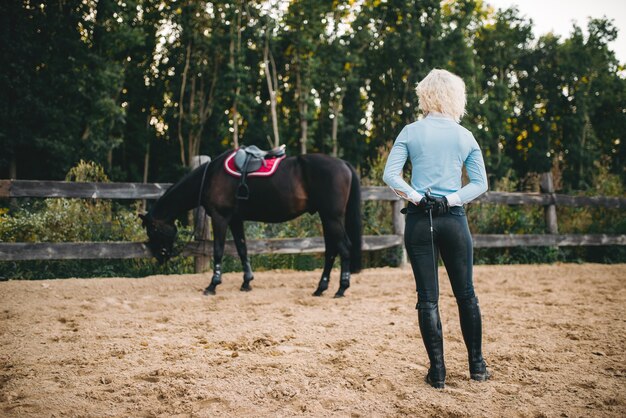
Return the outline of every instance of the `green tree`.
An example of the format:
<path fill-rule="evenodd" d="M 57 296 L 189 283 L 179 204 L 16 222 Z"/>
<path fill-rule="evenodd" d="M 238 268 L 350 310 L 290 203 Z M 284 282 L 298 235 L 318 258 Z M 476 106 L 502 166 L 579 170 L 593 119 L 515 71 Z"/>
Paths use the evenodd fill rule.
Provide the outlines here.
<path fill-rule="evenodd" d="M 511 128 L 521 113 L 518 105 L 519 87 L 519 64 L 530 47 L 532 39 L 532 25 L 520 16 L 517 9 L 513 8 L 489 13 L 475 35 L 476 66 L 473 99 L 469 104 L 469 113 L 475 127 L 473 131 L 482 148 L 491 183 L 510 174 L 512 163 L 511 154 L 515 155 L 521 151 Z"/>
<path fill-rule="evenodd" d="M 285 77 L 283 81 L 291 86 L 286 92 L 290 92 L 292 101 L 297 119 L 299 137 L 298 141 L 300 154 L 307 154 L 310 127 L 316 107 L 317 92 L 314 88 L 317 82 L 320 66 L 319 57 L 320 39 L 323 35 L 325 28 L 326 14 L 329 10 L 330 3 L 313 0 L 297 0 L 291 2 L 284 16 L 282 39 L 284 43 Z"/>
<path fill-rule="evenodd" d="M 90 59 L 88 50 L 77 29 L 83 15 L 87 14 L 88 8 L 81 2 L 77 0 L 54 3 L 44 1 L 4 2 L 0 5 L 0 57 L 4 63 L 0 76 L 0 138 L 3 150 L 0 162 L 4 175 L 16 178 L 61 178 L 72 164 L 72 160 L 80 146 L 80 131 L 84 116 L 84 109 L 91 102 L 84 88 L 88 85 L 90 76 L 83 68 L 84 63 Z"/>
<path fill-rule="evenodd" d="M 615 129 L 618 125 L 623 127 L 626 116 L 623 112 L 623 95 L 619 96 L 620 88 L 615 93 L 608 90 L 616 84 L 624 84 L 614 82 L 617 77 L 617 62 L 613 53 L 608 49 L 608 43 L 616 39 L 617 30 L 609 21 L 592 19 L 588 23 L 588 37 L 583 36 L 582 29 L 575 25 L 571 36 L 563 44 L 562 49 L 561 72 L 564 77 L 562 88 L 568 99 L 569 106 L 563 117 L 563 130 L 564 152 L 566 156 L 565 177 L 568 182 L 568 188 L 581 189 L 589 188 L 594 169 L 593 163 L 599 160 L 603 150 L 609 147 L 603 147 L 602 143 L 614 141 L 611 134 L 617 134 Z M 612 107 L 610 101 L 621 98 L 621 106 L 617 100 Z M 612 127 L 602 130 L 601 126 Z M 610 137 L 600 137 L 601 133 Z"/>
<path fill-rule="evenodd" d="M 359 69 L 361 80 L 360 90 L 365 102 L 365 119 L 360 128 L 365 134 L 367 160 L 375 158 L 376 150 L 379 146 L 394 140 L 404 124 L 414 121 L 417 113 L 417 98 L 414 90 L 416 83 L 434 67 L 442 67 L 446 64 L 447 51 L 442 42 L 442 23 L 440 5 L 439 1 L 421 0 L 411 1 L 391 1 L 384 3 L 377 1 L 366 1 L 363 6 L 363 13 L 354 21 L 355 31 L 359 33 L 353 44 L 357 49 L 359 44 L 365 46 L 363 53 L 367 58 Z"/>

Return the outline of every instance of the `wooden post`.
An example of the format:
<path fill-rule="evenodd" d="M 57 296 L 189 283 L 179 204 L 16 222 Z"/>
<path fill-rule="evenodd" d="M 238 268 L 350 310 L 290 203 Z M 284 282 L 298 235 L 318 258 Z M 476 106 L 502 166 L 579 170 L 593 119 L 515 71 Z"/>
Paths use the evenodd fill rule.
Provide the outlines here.
<path fill-rule="evenodd" d="M 399 199 L 392 202 L 392 214 L 393 228 L 394 234 L 403 237 L 404 233 L 405 223 L 405 216 L 399 212 L 404 206 L 404 200 Z M 407 254 L 403 244 L 402 245 L 402 254 L 400 263 L 400 267 L 403 268 L 407 265 Z"/>
<path fill-rule="evenodd" d="M 194 210 L 193 222 L 194 228 L 194 240 L 204 242 L 210 240 L 210 224 L 209 219 L 205 212 L 204 208 L 201 206 Z M 194 269 L 195 273 L 202 273 L 211 269 L 211 258 L 208 254 L 206 255 L 198 256 L 194 257 Z M 205 155 L 195 156 L 192 159 L 192 168 L 196 168 L 206 162 L 210 162 L 210 157 Z M 204 244 L 201 248 L 205 248 Z"/>
<path fill-rule="evenodd" d="M 551 172 L 541 173 L 541 179 L 540 186 L 542 193 L 548 193 L 552 195 L 552 204 L 544 206 L 544 211 L 546 227 L 547 232 L 551 234 L 558 234 L 558 227 L 557 220 L 556 207 L 554 199 L 554 187 L 553 180 Z"/>

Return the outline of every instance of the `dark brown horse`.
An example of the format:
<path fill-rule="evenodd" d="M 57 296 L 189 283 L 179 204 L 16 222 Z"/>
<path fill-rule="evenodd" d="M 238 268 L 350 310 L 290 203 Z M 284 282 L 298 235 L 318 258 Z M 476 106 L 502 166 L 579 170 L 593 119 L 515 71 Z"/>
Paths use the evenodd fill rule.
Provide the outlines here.
<path fill-rule="evenodd" d="M 230 227 L 243 268 L 242 292 L 251 290 L 250 281 L 254 278 L 247 252 L 243 223 L 247 220 L 274 223 L 285 222 L 306 213 L 319 213 L 323 228 L 325 247 L 325 260 L 322 276 L 314 295 L 319 297 L 327 289 L 332 266 L 337 255 L 341 258 L 340 286 L 334 297 L 342 297 L 350 285 L 350 274 L 360 271 L 362 242 L 359 180 L 353 167 L 345 161 L 322 154 L 311 154 L 284 158 L 272 177 L 248 177 L 249 198 L 245 200 L 235 198 L 240 181 L 224 170 L 224 161 L 233 151 L 229 151 L 217 157 L 214 161 L 201 165 L 167 190 L 146 215 L 140 215 L 149 238 L 148 246 L 155 257 L 162 263 L 172 256 L 172 250 L 177 231 L 174 222 L 177 217 L 201 204 L 211 218 L 214 236 L 214 272 L 210 285 L 205 289 L 204 294 L 215 294 L 215 287 L 221 283 L 221 266 L 224 250 L 227 228 Z"/>

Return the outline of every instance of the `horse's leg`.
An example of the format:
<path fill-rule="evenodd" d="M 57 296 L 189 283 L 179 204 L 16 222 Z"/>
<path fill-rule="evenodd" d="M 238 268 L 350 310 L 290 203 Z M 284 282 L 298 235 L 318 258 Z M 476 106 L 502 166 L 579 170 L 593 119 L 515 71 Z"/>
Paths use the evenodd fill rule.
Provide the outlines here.
<path fill-rule="evenodd" d="M 324 231 L 327 256 L 324 273 L 327 267 L 329 273 L 336 255 L 339 254 L 341 261 L 340 287 L 335 295 L 336 298 L 344 296 L 344 292 L 350 287 L 350 254 L 349 241 L 342 220 L 337 216 L 329 216 L 320 214 Z M 326 280 L 326 288 L 329 286 Z M 320 285 L 322 284 L 323 276 Z M 328 256 L 330 253 L 331 257 Z"/>
<path fill-rule="evenodd" d="M 337 245 L 341 261 L 340 286 L 334 297 L 339 298 L 344 296 L 344 292 L 350 287 L 350 280 L 351 276 L 350 271 L 350 250 L 349 241 L 347 236 L 344 230 L 342 235 L 337 237 L 339 241 Z M 343 231 L 343 224 L 342 229 Z"/>
<path fill-rule="evenodd" d="M 215 295 L 215 290 L 216 286 L 222 283 L 221 275 L 222 277 L 221 264 L 224 252 L 225 241 L 228 221 L 219 215 L 212 214 L 211 217 L 214 235 L 214 254 L 213 258 L 214 266 L 214 273 L 210 285 L 203 291 L 204 295 Z"/>
<path fill-rule="evenodd" d="M 240 289 L 242 291 L 251 291 L 250 281 L 254 280 L 254 277 L 249 259 L 247 253 L 247 248 L 245 240 L 245 234 L 242 220 L 239 218 L 231 219 L 230 225 L 237 251 L 241 261 L 243 269 L 243 283 Z"/>
<path fill-rule="evenodd" d="M 316 290 L 313 294 L 313 296 L 322 296 L 323 292 L 328 289 L 329 284 L 329 280 L 331 272 L 337 253 L 336 246 L 333 241 L 329 235 L 327 226 L 325 224 L 322 220 L 324 234 L 325 248 L 325 262 L 321 278 L 319 282 Z"/>

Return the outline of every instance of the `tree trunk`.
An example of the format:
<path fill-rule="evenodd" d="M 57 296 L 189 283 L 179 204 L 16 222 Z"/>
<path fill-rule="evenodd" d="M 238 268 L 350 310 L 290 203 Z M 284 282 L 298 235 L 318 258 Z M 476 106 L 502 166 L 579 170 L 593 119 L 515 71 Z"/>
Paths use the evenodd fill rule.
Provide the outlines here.
<path fill-rule="evenodd" d="M 582 190 L 589 186 L 588 185 L 584 178 L 584 157 L 587 150 L 585 149 L 587 144 L 587 136 L 589 133 L 591 126 L 590 120 L 588 114 L 585 109 L 583 117 L 583 126 L 581 136 L 579 149 L 578 164 L 578 187 Z"/>
<path fill-rule="evenodd" d="M 150 158 L 150 140 L 149 138 L 146 142 L 146 148 L 144 158 L 143 179 L 143 183 L 147 183 L 148 181 L 149 166 Z M 150 119 L 150 115 L 148 114 L 146 121 L 146 131 L 148 131 L 149 127 Z"/>
<path fill-rule="evenodd" d="M 220 66 L 220 61 L 217 56 L 214 59 L 213 73 L 212 74 L 211 83 L 205 98 L 204 96 L 205 86 L 203 80 L 201 83 L 201 87 L 198 94 L 201 95 L 200 100 L 200 108 L 198 112 L 199 116 L 199 122 L 194 131 L 195 135 L 190 140 L 189 148 L 194 153 L 190 153 L 189 162 L 195 156 L 200 154 L 201 142 L 205 124 L 212 115 L 214 108 L 215 89 L 218 81 L 218 69 Z"/>
<path fill-rule="evenodd" d="M 303 155 L 307 153 L 307 148 L 308 126 L 308 121 L 306 115 L 308 112 L 308 103 L 303 103 L 301 107 L 302 110 L 301 115 L 300 125 L 301 129 L 301 137 L 300 141 L 301 147 L 301 154 Z"/>
<path fill-rule="evenodd" d="M 239 115 L 237 107 L 237 98 L 234 99 L 233 108 L 233 145 L 236 149 L 237 148 L 239 147 L 239 132 L 238 128 L 239 120 Z M 240 88 L 238 86 L 235 93 L 236 98 L 238 96 L 240 92 Z"/>
<path fill-rule="evenodd" d="M 144 156 L 143 179 L 143 183 L 147 183 L 148 181 L 149 170 L 150 154 L 150 138 L 146 142 L 146 148 Z M 150 114 L 148 114 L 146 120 L 146 131 L 148 131 L 150 123 Z M 146 211 L 147 203 L 145 199 L 142 202 L 142 209 L 144 213 Z"/>
<path fill-rule="evenodd" d="M 111 173 L 113 166 L 113 149 L 111 148 L 110 147 L 107 153 L 107 168 L 109 173 Z"/>
<path fill-rule="evenodd" d="M 198 94 L 197 83 L 197 77 L 193 76 L 191 79 L 191 89 L 189 101 L 189 110 L 188 112 L 191 117 L 190 120 L 191 120 L 189 130 L 187 137 L 187 149 L 188 155 L 187 160 L 188 161 L 190 168 L 192 164 L 191 160 L 194 155 L 196 155 L 195 148 L 196 148 L 197 134 L 198 126 L 192 121 L 194 120 L 193 116 L 196 111 L 196 95 Z M 200 92 L 203 92 L 204 85 L 203 81 L 201 79 Z M 199 123 L 202 124 L 203 122 L 201 117 Z M 202 109 L 203 102 L 202 100 L 201 105 Z"/>
<path fill-rule="evenodd" d="M 12 179 L 17 179 L 17 159 L 15 155 L 12 155 L 10 160 L 9 173 L 9 178 Z"/>
<path fill-rule="evenodd" d="M 232 113 L 233 127 L 233 146 L 238 149 L 239 145 L 239 131 L 238 127 L 239 123 L 238 102 L 238 98 L 241 90 L 238 72 L 239 68 L 239 60 L 241 48 L 241 18 L 242 10 L 241 8 L 242 4 L 240 1 L 237 16 L 237 23 L 236 27 L 237 35 L 237 41 L 235 46 L 235 37 L 233 36 L 234 24 L 231 28 L 230 55 L 230 68 L 237 73 L 236 78 L 236 88 L 231 109 Z"/>
<path fill-rule="evenodd" d="M 337 135 L 338 125 L 338 116 L 334 115 L 332 123 L 332 129 L 331 133 L 332 147 L 331 155 L 334 157 L 337 157 L 338 153 Z"/>
<path fill-rule="evenodd" d="M 274 147 L 278 147 L 280 144 L 277 115 L 277 108 L 276 92 L 278 84 L 277 81 L 276 68 L 274 60 L 269 47 L 269 30 L 267 30 L 264 49 L 264 67 L 270 100 L 270 106 L 274 139 Z M 272 69 L 270 72 L 270 63 Z M 273 72 L 273 77 L 271 73 L 271 72 Z"/>
<path fill-rule="evenodd" d="M 186 167 L 185 147 L 182 129 L 183 125 L 184 111 L 184 99 L 187 80 L 188 73 L 190 64 L 191 46 L 191 42 L 189 42 L 187 46 L 185 65 L 183 73 L 180 93 L 179 100 L 179 107 L 178 130 L 178 135 L 180 150 L 181 164 Z"/>
<path fill-rule="evenodd" d="M 339 93 L 335 98 L 332 103 L 331 107 L 331 111 L 333 116 L 332 125 L 331 135 L 332 147 L 332 151 L 331 155 L 334 157 L 338 157 L 338 142 L 337 138 L 339 117 L 341 113 L 342 109 L 343 93 Z"/>
<path fill-rule="evenodd" d="M 302 84 L 301 73 L 301 69 L 298 61 L 296 68 L 296 90 L 300 120 L 301 135 L 300 140 L 300 153 L 303 155 L 307 153 L 308 120 L 307 121 L 308 105 L 306 98 L 306 93 Z"/>

